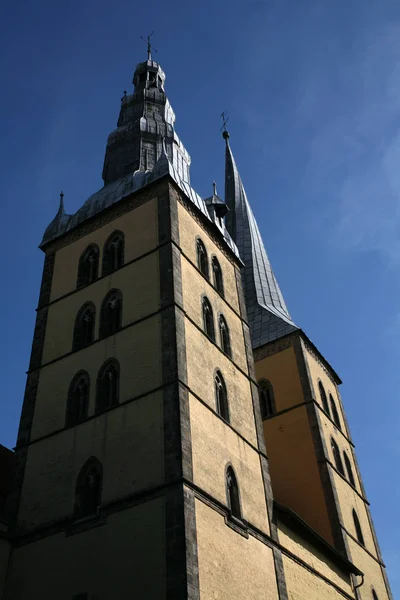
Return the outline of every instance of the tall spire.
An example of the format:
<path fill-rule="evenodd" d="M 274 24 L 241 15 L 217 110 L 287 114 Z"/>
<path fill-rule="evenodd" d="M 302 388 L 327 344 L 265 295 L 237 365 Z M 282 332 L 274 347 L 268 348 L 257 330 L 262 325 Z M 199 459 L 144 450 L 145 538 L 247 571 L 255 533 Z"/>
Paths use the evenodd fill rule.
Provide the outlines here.
<path fill-rule="evenodd" d="M 249 323 L 253 348 L 257 347 L 290 333 L 298 328 L 291 319 L 280 289 L 271 267 L 256 220 L 248 201 L 229 143 L 229 132 L 224 127 L 223 135 L 226 145 L 225 194 L 225 201 L 229 209 L 226 218 L 226 226 L 238 248 L 240 256 L 245 265 L 242 274 Z"/>

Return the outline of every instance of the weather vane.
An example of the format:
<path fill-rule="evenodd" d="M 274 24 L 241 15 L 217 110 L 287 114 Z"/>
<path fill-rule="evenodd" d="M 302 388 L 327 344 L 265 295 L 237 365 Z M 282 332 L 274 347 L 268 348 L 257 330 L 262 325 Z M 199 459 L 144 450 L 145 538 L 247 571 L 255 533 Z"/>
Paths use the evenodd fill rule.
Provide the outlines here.
<path fill-rule="evenodd" d="M 152 48 L 150 40 L 151 36 L 155 33 L 154 32 L 153 30 L 150 35 L 147 36 L 147 39 L 145 39 L 142 35 L 141 37 L 147 44 L 148 61 L 149 60 L 151 60 L 151 52 Z M 157 50 L 153 45 L 153 49 L 156 53 L 157 51 Z"/>

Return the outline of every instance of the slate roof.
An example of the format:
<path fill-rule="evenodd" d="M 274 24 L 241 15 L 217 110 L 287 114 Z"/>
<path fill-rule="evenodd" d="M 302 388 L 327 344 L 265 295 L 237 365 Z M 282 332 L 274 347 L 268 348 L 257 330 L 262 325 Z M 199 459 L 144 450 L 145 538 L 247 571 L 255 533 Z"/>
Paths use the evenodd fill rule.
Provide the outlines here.
<path fill-rule="evenodd" d="M 226 219 L 227 228 L 238 248 L 240 257 L 245 265 L 242 271 L 242 278 L 245 294 L 247 313 L 251 334 L 253 349 L 288 334 L 298 329 L 289 313 L 266 252 L 257 223 L 247 198 L 228 140 L 230 134 L 223 132 L 226 143 L 225 199 L 229 210 Z"/>

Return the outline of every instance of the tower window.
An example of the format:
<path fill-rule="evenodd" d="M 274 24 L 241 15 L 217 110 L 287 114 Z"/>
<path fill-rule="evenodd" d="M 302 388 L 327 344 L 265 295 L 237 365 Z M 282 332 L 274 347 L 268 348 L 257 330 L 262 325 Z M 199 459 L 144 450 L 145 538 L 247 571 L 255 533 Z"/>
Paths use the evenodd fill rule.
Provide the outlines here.
<path fill-rule="evenodd" d="M 197 262 L 199 270 L 208 278 L 209 277 L 208 264 L 208 258 L 206 249 L 203 243 L 200 239 L 197 239 Z"/>
<path fill-rule="evenodd" d="M 224 295 L 224 291 L 223 282 L 222 272 L 218 259 L 214 256 L 213 255 L 212 262 L 212 268 L 213 274 L 214 286 L 217 290 L 222 296 Z"/>
<path fill-rule="evenodd" d="M 356 512 L 353 508 L 352 512 L 353 518 L 356 534 L 356 536 L 358 540 L 361 545 L 365 546 L 365 544 L 361 528 L 361 526 Z"/>
<path fill-rule="evenodd" d="M 345 474 L 341 457 L 339 449 L 337 444 L 333 438 L 331 438 L 331 446 L 332 452 L 337 470 L 339 471 L 341 475 L 345 476 Z"/>
<path fill-rule="evenodd" d="M 86 371 L 81 371 L 75 376 L 70 385 L 68 393 L 66 417 L 66 427 L 71 427 L 80 423 L 86 419 L 88 412 L 89 397 L 90 381 L 89 376 Z"/>
<path fill-rule="evenodd" d="M 230 336 L 228 327 L 225 319 L 223 315 L 219 315 L 219 326 L 220 338 L 221 348 L 225 354 L 231 357 L 231 351 Z"/>
<path fill-rule="evenodd" d="M 226 483 L 228 500 L 228 504 L 231 515 L 236 518 L 241 519 L 241 513 L 239 493 L 238 485 L 236 477 L 233 468 L 229 466 L 226 472 Z"/>
<path fill-rule="evenodd" d="M 90 284 L 97 279 L 98 275 L 99 249 L 97 245 L 92 244 L 84 251 L 80 258 L 78 267 L 77 288 L 80 288 Z"/>
<path fill-rule="evenodd" d="M 75 492 L 74 518 L 77 519 L 95 516 L 101 503 L 102 473 L 102 467 L 99 461 L 95 457 L 91 457 L 83 466 L 78 476 Z"/>
<path fill-rule="evenodd" d="M 215 386 L 216 404 L 216 408 L 218 413 L 225 421 L 229 422 L 229 411 L 227 393 L 226 386 L 223 378 L 220 372 L 218 370 L 215 377 Z"/>
<path fill-rule="evenodd" d="M 205 296 L 202 303 L 203 323 L 204 330 L 208 337 L 213 341 L 215 341 L 215 334 L 213 314 L 212 308 L 210 302 Z"/>
<path fill-rule="evenodd" d="M 329 398 L 334 422 L 339 429 L 341 429 L 341 425 L 338 412 L 337 409 L 336 404 L 331 394 L 329 394 Z"/>
<path fill-rule="evenodd" d="M 373 600 L 379 600 L 377 595 L 374 589 L 372 589 L 372 594 Z"/>
<path fill-rule="evenodd" d="M 85 347 L 93 342 L 94 338 L 95 310 L 93 303 L 85 303 L 78 313 L 75 323 L 73 337 L 73 350 L 78 350 Z"/>
<path fill-rule="evenodd" d="M 102 272 L 103 276 L 107 275 L 120 268 L 124 263 L 124 234 L 121 232 L 114 232 L 105 243 L 103 251 Z"/>
<path fill-rule="evenodd" d="M 268 380 L 264 379 L 258 382 L 259 390 L 259 397 L 260 407 L 262 419 L 266 419 L 272 416 L 275 412 L 275 404 L 272 384 Z"/>
<path fill-rule="evenodd" d="M 327 398 L 325 390 L 323 385 L 321 381 L 320 380 L 318 384 L 320 396 L 322 403 L 324 411 L 330 416 L 330 412 Z"/>
<path fill-rule="evenodd" d="M 100 326 L 99 333 L 100 337 L 106 337 L 115 333 L 121 328 L 122 312 L 122 293 L 118 290 L 111 290 L 104 299 L 102 305 L 100 315 Z"/>
<path fill-rule="evenodd" d="M 99 414 L 111 407 L 117 405 L 119 401 L 119 363 L 114 359 L 110 359 L 101 368 L 97 379 L 96 400 L 96 413 Z"/>
<path fill-rule="evenodd" d="M 355 481 L 353 473 L 351 464 L 346 452 L 343 452 L 344 460 L 346 467 L 347 472 L 350 483 L 355 487 Z"/>

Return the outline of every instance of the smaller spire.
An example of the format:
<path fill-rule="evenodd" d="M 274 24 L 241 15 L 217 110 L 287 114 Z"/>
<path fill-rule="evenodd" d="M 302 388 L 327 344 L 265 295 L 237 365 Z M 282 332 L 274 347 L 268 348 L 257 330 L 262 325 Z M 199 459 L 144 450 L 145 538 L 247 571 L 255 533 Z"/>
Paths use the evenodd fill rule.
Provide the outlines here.
<path fill-rule="evenodd" d="M 217 188 L 216 183 L 214 180 L 212 185 L 213 187 L 213 195 L 216 196 L 217 196 Z"/>
<path fill-rule="evenodd" d="M 60 213 L 64 214 L 64 194 L 62 190 L 61 189 L 60 196 L 60 201 L 59 206 L 58 213 Z"/>

